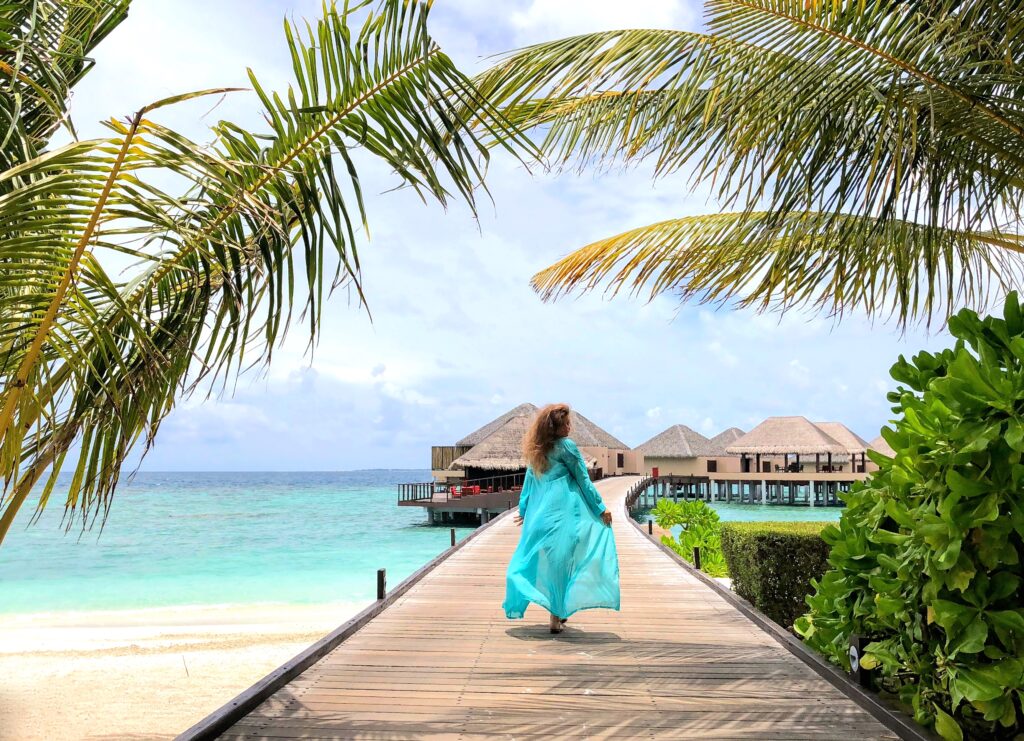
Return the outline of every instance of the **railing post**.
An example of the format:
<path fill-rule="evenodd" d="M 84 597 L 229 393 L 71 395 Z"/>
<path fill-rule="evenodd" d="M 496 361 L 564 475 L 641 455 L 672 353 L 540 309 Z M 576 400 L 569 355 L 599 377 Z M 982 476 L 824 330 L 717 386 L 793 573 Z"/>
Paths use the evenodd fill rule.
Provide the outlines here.
<path fill-rule="evenodd" d="M 701 570 L 701 560 L 700 547 L 696 545 L 693 550 L 694 560 L 694 566 L 697 570 Z"/>
<path fill-rule="evenodd" d="M 648 523 L 648 533 L 649 535 L 653 535 L 653 520 L 649 518 Z"/>
<path fill-rule="evenodd" d="M 453 548 L 456 544 L 456 532 L 455 528 L 451 528 L 450 535 L 451 541 L 451 545 Z"/>
<path fill-rule="evenodd" d="M 385 599 L 386 589 L 386 569 L 378 569 L 377 574 L 377 600 L 379 601 Z"/>

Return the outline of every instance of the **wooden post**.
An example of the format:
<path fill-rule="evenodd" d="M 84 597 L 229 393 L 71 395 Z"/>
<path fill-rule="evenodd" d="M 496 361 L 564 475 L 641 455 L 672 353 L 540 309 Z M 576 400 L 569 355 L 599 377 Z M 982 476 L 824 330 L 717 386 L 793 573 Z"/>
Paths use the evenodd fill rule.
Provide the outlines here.
<path fill-rule="evenodd" d="M 451 528 L 450 534 L 451 546 L 453 548 L 456 544 L 456 532 L 455 528 Z"/>
<path fill-rule="evenodd" d="M 386 589 L 386 569 L 378 569 L 377 574 L 377 601 L 385 599 Z"/>
<path fill-rule="evenodd" d="M 820 472 L 820 453 L 816 453 L 815 456 L 815 472 L 818 473 Z"/>
<path fill-rule="evenodd" d="M 649 519 L 648 522 L 648 534 L 653 536 L 653 519 Z"/>
<path fill-rule="evenodd" d="M 694 566 L 697 570 L 701 570 L 701 556 L 699 547 L 695 546 L 693 550 Z"/>

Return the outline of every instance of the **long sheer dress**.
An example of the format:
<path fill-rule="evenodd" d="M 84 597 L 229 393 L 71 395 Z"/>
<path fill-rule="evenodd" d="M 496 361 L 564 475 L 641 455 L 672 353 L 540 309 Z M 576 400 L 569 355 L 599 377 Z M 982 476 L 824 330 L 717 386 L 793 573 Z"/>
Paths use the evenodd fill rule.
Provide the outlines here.
<path fill-rule="evenodd" d="M 519 513 L 523 518 L 521 538 L 507 570 L 506 597 L 503 606 L 508 619 L 522 618 L 529 603 L 534 602 L 560 618 L 567 618 L 579 610 L 598 608 L 620 609 L 619 566 L 612 528 L 604 524 L 600 517 L 606 507 L 588 475 L 585 463 L 575 443 L 566 437 L 556 443 L 549 457 L 550 467 L 538 478 L 530 468 L 527 472 L 519 504 Z"/>

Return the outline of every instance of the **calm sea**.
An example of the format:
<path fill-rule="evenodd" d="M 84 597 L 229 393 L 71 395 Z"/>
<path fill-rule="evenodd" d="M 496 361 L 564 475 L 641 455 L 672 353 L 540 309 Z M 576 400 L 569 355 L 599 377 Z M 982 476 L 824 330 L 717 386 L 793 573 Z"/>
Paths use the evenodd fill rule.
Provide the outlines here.
<path fill-rule="evenodd" d="M 24 512 L 0 548 L 0 612 L 40 612 L 64 610 L 131 609 L 162 606 L 274 602 L 289 603 L 363 602 L 374 599 L 377 568 L 387 568 L 389 586 L 396 584 L 450 545 L 449 528 L 427 526 L 421 509 L 397 507 L 396 483 L 430 480 L 428 471 L 379 470 L 335 473 L 141 473 L 118 490 L 105 530 L 63 532 L 59 494 L 55 490 L 52 506 L 37 524 L 26 527 L 30 512 Z M 461 539 L 472 531 L 464 527 L 456 535 Z"/>

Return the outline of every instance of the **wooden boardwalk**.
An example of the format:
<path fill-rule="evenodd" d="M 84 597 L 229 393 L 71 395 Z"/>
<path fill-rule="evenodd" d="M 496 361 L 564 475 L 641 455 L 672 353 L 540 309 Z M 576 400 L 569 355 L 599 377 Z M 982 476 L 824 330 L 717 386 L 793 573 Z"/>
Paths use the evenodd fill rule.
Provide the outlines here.
<path fill-rule="evenodd" d="M 505 569 L 520 532 L 508 516 L 450 557 L 370 623 L 228 730 L 224 739 L 688 739 L 860 739 L 897 737 L 709 588 L 689 574 L 621 517 L 623 499 L 634 478 L 615 478 L 597 484 L 616 519 L 615 529 L 621 565 L 622 611 L 588 611 L 575 615 L 560 636 L 548 633 L 546 612 L 531 606 L 524 621 L 507 621 L 501 610 Z"/>

